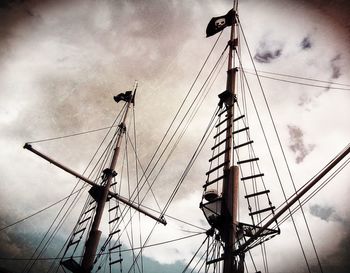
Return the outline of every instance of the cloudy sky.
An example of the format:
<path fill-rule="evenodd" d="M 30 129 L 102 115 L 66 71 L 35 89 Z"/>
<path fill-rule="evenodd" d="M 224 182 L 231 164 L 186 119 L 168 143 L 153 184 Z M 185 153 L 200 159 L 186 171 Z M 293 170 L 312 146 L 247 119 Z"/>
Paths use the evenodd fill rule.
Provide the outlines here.
<path fill-rule="evenodd" d="M 76 180 L 21 148 L 25 142 L 89 130 L 110 125 L 119 109 L 111 97 L 122 91 L 131 89 L 136 79 L 140 83 L 136 107 L 139 152 L 142 164 L 146 165 L 205 59 L 217 36 L 205 39 L 205 28 L 211 17 L 224 14 L 232 7 L 230 1 L 141 1 L 81 1 L 0 1 L 0 146 L 1 150 L 0 165 L 1 174 L 0 191 L 0 229 L 68 195 Z M 240 19 L 258 70 L 318 79 L 327 82 L 350 84 L 350 22 L 348 18 L 350 6 L 346 1 L 273 1 L 242 0 L 240 4 Z M 295 182 L 299 188 L 319 170 L 349 142 L 350 128 L 348 124 L 350 94 L 347 86 L 288 78 L 283 79 L 324 86 L 320 88 L 267 79 L 277 76 L 260 72 L 267 78 L 261 78 Z M 305 206 L 305 211 L 325 272 L 347 272 L 350 256 L 346 246 L 349 241 L 349 209 L 346 201 L 350 191 L 348 180 L 350 173 L 346 168 L 330 184 Z M 162 174 L 155 190 L 162 206 L 169 196 L 169 187 L 175 185 L 214 108 L 210 105 L 216 104 L 216 95 L 225 89 L 224 70 L 204 105 L 169 162 L 168 171 Z M 0 233 L 0 257 L 19 258 L 30 257 L 43 234 L 57 213 L 57 206 Z M 207 228 L 202 213 L 198 208 L 208 165 L 206 155 L 197 162 L 170 209 L 169 214 Z M 306 272 L 306 267 L 290 221 L 281 226 L 283 234 L 268 243 L 270 272 Z M 38 144 L 38 148 L 82 173 L 104 132 L 97 134 L 49 143 Z M 153 272 L 182 272 L 181 266 L 187 262 L 204 238 L 197 237 L 163 248 L 151 248 L 144 253 Z M 251 128 L 256 125 L 256 130 L 252 131 L 256 152 L 262 160 L 261 164 L 275 205 L 282 203 L 283 199 L 256 117 L 251 113 Z M 293 191 L 263 99 L 254 76 L 247 73 L 274 153 L 289 196 Z M 167 229 L 159 226 L 152 243 L 188 235 L 191 227 L 170 220 Z M 296 215 L 296 222 L 306 243 L 305 248 L 310 262 L 314 267 L 316 260 L 300 215 Z M 213 64 L 225 45 L 229 33 L 226 29 L 208 66 Z M 0 262 L 1 267 L 21 272 L 26 262 Z M 62 242 L 72 229 L 73 217 L 63 228 L 57 240 L 57 244 Z M 242 49 L 244 65 L 248 73 L 253 68 L 246 51 Z M 152 222 L 145 219 L 144 229 L 151 228 Z M 45 256 L 55 256 L 54 249 Z"/>

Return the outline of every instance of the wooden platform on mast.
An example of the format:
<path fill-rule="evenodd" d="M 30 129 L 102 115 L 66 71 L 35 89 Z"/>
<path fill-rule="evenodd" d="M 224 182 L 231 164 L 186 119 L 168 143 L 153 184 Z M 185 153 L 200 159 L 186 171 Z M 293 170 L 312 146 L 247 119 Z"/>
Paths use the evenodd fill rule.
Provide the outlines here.
<path fill-rule="evenodd" d="M 74 273 L 90 273 L 86 271 L 73 259 L 71 257 L 70 259 L 63 261 L 60 264 L 64 266 L 65 268 Z"/>

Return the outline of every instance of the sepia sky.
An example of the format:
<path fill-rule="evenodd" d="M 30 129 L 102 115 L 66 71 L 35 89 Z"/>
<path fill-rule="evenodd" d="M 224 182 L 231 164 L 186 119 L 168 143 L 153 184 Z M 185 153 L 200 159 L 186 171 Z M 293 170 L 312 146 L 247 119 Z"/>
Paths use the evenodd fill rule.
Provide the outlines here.
<path fill-rule="evenodd" d="M 229 1 L 192 0 L 186 1 L 139 0 L 125 1 L 92 0 L 56 1 L 9 1 L 0 3 L 0 171 L 0 229 L 69 195 L 75 181 L 70 176 L 22 148 L 24 143 L 109 126 L 120 109 L 111 97 L 133 87 L 135 80 L 139 83 L 136 105 L 138 147 L 142 164 L 146 166 L 217 37 L 205 38 L 205 28 L 211 17 L 226 14 L 233 4 Z M 258 70 L 318 79 L 323 81 L 350 84 L 350 19 L 350 4 L 344 1 L 241 0 L 240 5 L 240 19 Z M 264 89 L 297 187 L 301 187 L 349 142 L 350 90 L 338 90 L 333 87 L 350 88 L 328 83 L 312 83 L 325 88 L 301 85 L 261 78 Z M 349 267 L 350 211 L 347 202 L 350 192 L 349 169 L 345 168 L 338 176 L 312 199 L 304 208 L 319 254 L 327 272 L 346 272 Z M 155 191 L 163 207 L 169 195 L 169 189 L 177 182 L 217 103 L 216 96 L 225 89 L 225 70 L 211 93 L 167 165 L 168 170 L 160 175 Z M 0 257 L 17 258 L 30 257 L 42 235 L 54 218 L 57 206 L 0 233 Z M 208 227 L 198 207 L 208 165 L 207 152 L 203 157 L 196 163 L 169 210 L 169 214 L 203 227 Z M 270 272 L 307 272 L 291 223 L 287 222 L 281 226 L 282 234 L 268 242 Z M 49 143 L 40 143 L 36 147 L 79 172 L 83 171 L 104 132 L 97 134 Z M 180 272 L 204 238 L 196 238 L 163 248 L 148 249 L 144 254 L 153 272 Z M 284 202 L 256 117 L 252 113 L 251 123 L 258 128 L 252 132 L 260 158 L 265 158 L 262 165 L 275 206 Z M 293 192 L 272 125 L 257 83 L 252 75 L 247 74 L 252 84 L 269 139 L 289 195 Z M 150 242 L 157 242 L 188 235 L 187 230 L 191 228 L 169 220 L 169 229 L 157 227 L 157 236 Z M 306 244 L 306 253 L 315 271 L 319 272 L 301 215 L 297 214 L 295 219 Z M 227 42 L 229 31 L 225 29 L 209 63 L 207 74 Z M 0 262 L 0 272 L 4 269 L 22 272 L 25 262 Z M 63 241 L 70 232 L 75 219 L 71 218 L 56 240 Z M 243 59 L 248 72 L 253 69 L 247 54 L 243 49 Z M 153 225 L 146 219 L 145 230 Z M 54 256 L 54 248 L 46 256 Z M 287 78 L 293 81 L 310 82 Z"/>

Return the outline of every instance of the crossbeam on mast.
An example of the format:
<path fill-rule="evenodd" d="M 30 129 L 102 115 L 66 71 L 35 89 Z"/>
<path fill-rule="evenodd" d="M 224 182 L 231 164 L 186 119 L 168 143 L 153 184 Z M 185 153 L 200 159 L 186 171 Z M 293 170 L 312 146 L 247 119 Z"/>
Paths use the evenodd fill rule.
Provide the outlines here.
<path fill-rule="evenodd" d="M 30 144 L 26 143 L 23 148 L 28 150 L 32 152 L 42 158 L 61 169 L 69 173 L 90 185 L 90 186 L 95 187 L 99 187 L 101 186 L 92 181 L 88 178 L 71 169 L 67 167 L 55 160 L 39 151 L 31 146 Z M 137 204 L 126 198 L 116 193 L 110 191 L 109 190 L 108 195 L 129 206 L 138 211 L 153 219 L 162 224 L 165 225 L 167 224 L 166 220 L 162 217 L 158 217 L 154 215 L 144 209 L 141 208 L 139 204 Z"/>
<path fill-rule="evenodd" d="M 35 149 L 30 144 L 26 143 L 25 144 L 23 147 L 23 148 L 28 150 L 32 152 L 42 158 L 54 165 L 60 168 L 76 177 L 92 186 L 99 186 L 88 178 L 69 168 L 65 166 L 57 161 Z"/>

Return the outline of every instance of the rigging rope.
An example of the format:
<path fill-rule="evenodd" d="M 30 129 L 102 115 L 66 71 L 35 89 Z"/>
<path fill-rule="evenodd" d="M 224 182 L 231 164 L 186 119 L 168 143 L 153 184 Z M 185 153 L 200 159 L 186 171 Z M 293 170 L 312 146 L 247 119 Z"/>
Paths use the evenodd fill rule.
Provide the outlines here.
<path fill-rule="evenodd" d="M 72 137 L 76 136 L 83 135 L 95 132 L 106 130 L 108 129 L 110 132 L 111 126 L 106 126 L 108 127 L 104 127 L 96 129 L 80 132 L 70 134 L 56 137 L 48 138 L 28 142 L 26 143 L 31 144 L 45 142 L 61 139 Z M 123 107 L 116 118 L 116 120 L 117 120 L 125 107 L 125 105 L 123 105 Z M 116 127 L 119 125 L 114 125 L 111 127 Z M 115 123 L 116 122 L 112 123 L 115 124 Z"/>
<path fill-rule="evenodd" d="M 305 80 L 317 82 L 323 83 L 332 84 L 343 86 L 350 87 L 350 84 L 339 83 L 331 81 L 326 81 L 318 79 L 309 78 L 307 77 L 303 77 L 287 74 L 285 74 L 273 72 L 258 70 L 256 71 L 258 72 L 273 75 L 288 77 L 292 78 Z M 244 70 L 246 70 L 245 68 Z"/>
<path fill-rule="evenodd" d="M 133 113 L 132 117 L 133 123 L 133 129 L 135 148 L 133 148 L 135 156 L 135 160 L 136 176 L 136 181 L 138 182 L 139 180 L 138 164 L 137 147 L 136 127 L 136 119 L 135 108 L 135 104 L 133 104 Z M 142 245 L 142 231 L 141 226 L 139 223 L 139 244 Z M 140 204 L 139 191 L 139 183 L 136 184 L 138 194 L 137 195 L 137 200 L 138 204 Z M 143 257 L 142 253 L 141 255 L 141 272 L 143 272 L 144 268 Z M 138 220 L 140 224 L 141 222 L 141 213 L 139 213 L 138 216 Z M 152 195 L 154 198 L 157 204 L 158 204 L 152 189 Z"/>
<path fill-rule="evenodd" d="M 125 148 L 126 160 L 126 164 L 127 184 L 127 189 L 129 201 L 131 198 L 130 177 L 129 159 L 128 152 L 128 139 L 126 136 L 124 139 L 125 143 Z M 130 221 L 130 231 L 131 237 L 128 233 L 127 229 L 125 227 L 127 235 L 127 236 L 129 240 L 129 245 L 130 243 L 131 248 L 134 248 L 133 221 Z M 129 211 L 130 219 L 132 219 L 132 211 L 130 208 Z M 135 255 L 134 251 L 132 252 L 133 260 L 135 259 Z M 129 121 L 129 124 L 127 128 L 131 128 L 130 127 L 131 118 Z M 136 264 L 139 270 L 140 270 L 138 262 L 136 262 Z M 135 273 L 136 268 L 134 266 L 133 271 Z M 138 191 L 137 193 L 137 197 L 139 195 Z"/>
<path fill-rule="evenodd" d="M 51 208 L 57 205 L 67 199 L 76 194 L 80 192 L 80 189 L 73 192 L 67 196 L 45 207 L 31 214 L 26 216 L 23 218 L 5 226 L 0 228 L 0 232 L 1 232 L 9 228 L 26 220 Z M 87 187 L 87 185 L 83 186 L 86 187 Z"/>
<path fill-rule="evenodd" d="M 254 73 L 243 70 L 248 74 L 258 76 L 258 77 L 263 78 L 279 81 L 289 83 L 295 84 L 312 87 L 334 90 L 349 91 L 350 91 L 350 88 L 345 88 L 328 86 L 305 83 L 294 81 L 278 78 L 267 76 L 262 75 L 257 72 Z"/>
<path fill-rule="evenodd" d="M 203 259 L 202 264 L 199 268 L 197 272 L 199 273 L 202 268 L 206 263 L 206 260 L 202 258 L 206 255 L 206 252 L 203 252 L 202 256 L 200 257 L 195 265 L 192 269 L 190 273 L 194 272 L 194 271 L 198 265 L 201 261 L 201 259 L 202 261 Z"/>

